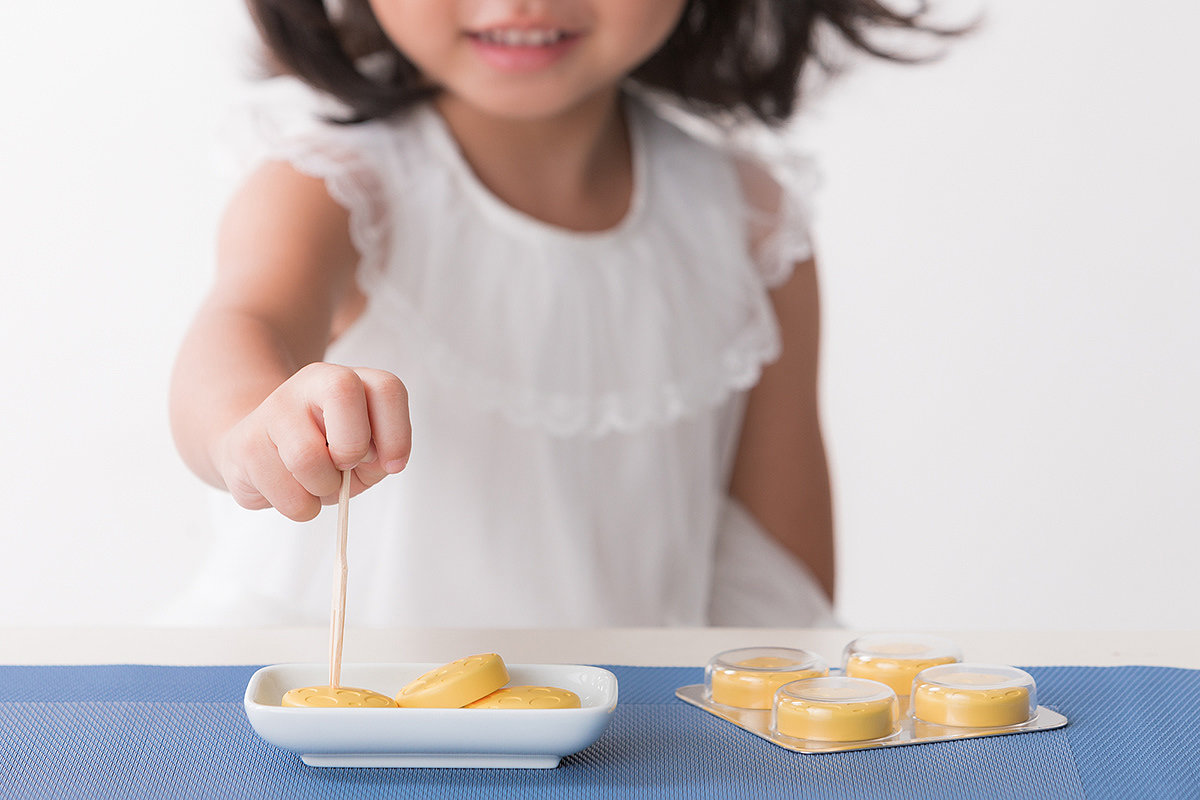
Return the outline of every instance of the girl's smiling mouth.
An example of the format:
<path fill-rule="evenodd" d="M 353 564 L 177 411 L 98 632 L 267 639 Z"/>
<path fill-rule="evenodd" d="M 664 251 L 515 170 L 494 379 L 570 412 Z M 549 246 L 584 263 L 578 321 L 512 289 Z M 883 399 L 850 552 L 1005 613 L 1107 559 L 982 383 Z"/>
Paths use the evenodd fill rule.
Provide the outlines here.
<path fill-rule="evenodd" d="M 474 31 L 467 31 L 466 36 L 483 61 L 493 68 L 507 72 L 531 72 L 551 66 L 565 56 L 582 39 L 582 33 L 549 26 L 533 26 L 527 25 L 498 25 Z"/>
<path fill-rule="evenodd" d="M 555 44 L 571 35 L 564 30 L 556 29 L 510 27 L 504 28 L 498 27 L 467 35 L 487 43 L 515 47 L 537 47 Z"/>

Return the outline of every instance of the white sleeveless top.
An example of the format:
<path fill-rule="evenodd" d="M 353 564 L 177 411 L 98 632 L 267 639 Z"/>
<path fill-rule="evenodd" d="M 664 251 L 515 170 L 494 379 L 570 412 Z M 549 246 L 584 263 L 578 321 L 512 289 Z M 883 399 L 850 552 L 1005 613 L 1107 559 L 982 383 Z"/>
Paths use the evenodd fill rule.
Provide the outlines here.
<path fill-rule="evenodd" d="M 627 100 L 634 164 L 634 202 L 620 225 L 599 233 L 572 232 L 541 222 L 502 203 L 474 176 L 437 111 L 425 104 L 388 120 L 344 127 L 321 121 L 315 111 L 337 112 L 293 78 L 279 78 L 256 88 L 239 146 L 246 167 L 264 159 L 282 159 L 325 181 L 332 197 L 348 209 L 367 309 L 327 352 L 326 361 L 390 370 L 402 378 L 409 391 L 414 444 L 408 469 L 356 497 L 350 505 L 348 621 L 359 626 L 528 627 L 830 624 L 830 609 L 810 575 L 726 495 L 746 393 L 781 346 L 767 291 L 810 254 L 804 201 L 812 177 L 800 161 L 776 172 L 786 194 L 773 210 L 756 210 L 746 199 L 733 153 L 686 133 L 646 99 Z M 326 508 L 315 521 L 296 525 L 272 510 L 249 512 L 223 494 L 214 498 L 213 548 L 197 579 L 164 616 L 174 623 L 261 625 L 323 624 L 329 616 L 337 509 Z M 751 255 L 747 231 L 757 225 L 770 232 Z"/>

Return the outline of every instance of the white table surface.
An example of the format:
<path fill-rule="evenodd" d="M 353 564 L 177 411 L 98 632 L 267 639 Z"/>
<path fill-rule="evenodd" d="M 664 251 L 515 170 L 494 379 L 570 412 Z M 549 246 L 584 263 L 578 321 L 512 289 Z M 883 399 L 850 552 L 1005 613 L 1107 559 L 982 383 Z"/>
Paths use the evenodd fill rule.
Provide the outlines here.
<path fill-rule="evenodd" d="M 760 629 L 633 629 L 561 630 L 375 629 L 348 628 L 345 637 L 344 662 L 440 662 L 479 652 L 499 652 L 509 663 L 566 663 L 699 666 L 720 650 L 756 645 L 797 647 L 817 653 L 836 666 L 844 645 L 862 632 L 846 630 Z M 94 664 L 117 663 L 181 665 L 257 664 L 325 661 L 328 657 L 328 629 L 64 628 L 0 628 L 0 664 Z M 936 632 L 957 642 L 968 660 L 1019 665 L 1148 665 L 1200 668 L 1200 631 L 1072 632 L 947 632 Z"/>

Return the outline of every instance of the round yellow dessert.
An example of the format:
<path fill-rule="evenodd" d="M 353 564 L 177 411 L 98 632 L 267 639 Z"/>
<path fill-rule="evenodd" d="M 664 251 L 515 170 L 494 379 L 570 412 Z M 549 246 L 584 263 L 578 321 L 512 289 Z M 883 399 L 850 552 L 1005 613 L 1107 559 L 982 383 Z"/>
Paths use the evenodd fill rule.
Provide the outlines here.
<path fill-rule="evenodd" d="M 893 658 L 873 658 L 862 656 L 853 656 L 846 662 L 845 671 L 847 676 L 873 680 L 886 684 L 899 695 L 905 696 L 910 693 L 913 680 L 917 674 L 928 667 L 956 662 L 957 658 L 945 657 L 940 659 L 920 660 Z"/>
<path fill-rule="evenodd" d="M 871 680 L 840 677 L 826 677 L 805 680 L 781 687 L 776 698 L 772 724 L 778 734 L 815 741 L 840 742 L 870 741 L 890 736 L 898 730 L 899 708 L 897 696 L 887 685 Z"/>
<path fill-rule="evenodd" d="M 1020 725 L 1030 720 L 1036 707 L 1035 686 L 1032 677 L 1020 670 L 1010 667 L 958 664 L 931 668 L 920 673 L 915 680 L 912 698 L 914 718 L 925 722 L 947 726 L 976 728 Z"/>
<path fill-rule="evenodd" d="M 829 671 L 819 657 L 805 651 L 782 648 L 748 648 L 721 653 L 711 661 L 706 671 L 710 699 L 714 702 L 741 708 L 766 710 L 771 708 L 776 690 L 785 684 L 802 679 L 823 676 Z"/>
<path fill-rule="evenodd" d="M 465 657 L 430 671 L 409 683 L 395 696 L 396 704 L 401 707 L 442 708 L 460 708 L 493 692 L 509 682 L 509 675 L 502 659 L 497 654 L 489 653 Z"/>
<path fill-rule="evenodd" d="M 910 695 L 913 680 L 917 674 L 929 667 L 961 661 L 961 653 L 951 641 L 942 637 L 912 634 L 877 634 L 861 637 L 847 645 L 844 655 L 844 671 L 847 676 L 869 679 L 887 684 L 900 697 Z"/>
<path fill-rule="evenodd" d="M 397 704 L 388 696 L 366 689 L 350 687 L 317 686 L 294 689 L 284 694 L 281 705 L 285 707 L 316 708 L 395 708 Z"/>
<path fill-rule="evenodd" d="M 484 697 L 466 705 L 466 708 L 497 709 L 552 709 L 581 708 L 580 696 L 571 691 L 554 687 L 534 686 L 513 686 L 499 689 Z"/>

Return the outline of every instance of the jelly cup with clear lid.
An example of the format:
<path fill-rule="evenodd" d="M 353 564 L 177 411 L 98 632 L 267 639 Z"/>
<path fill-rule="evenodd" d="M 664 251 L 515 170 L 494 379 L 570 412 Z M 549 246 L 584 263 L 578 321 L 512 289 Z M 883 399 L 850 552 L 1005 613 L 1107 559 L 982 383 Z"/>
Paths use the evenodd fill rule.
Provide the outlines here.
<path fill-rule="evenodd" d="M 1020 669 L 1003 665 L 972 663 L 955 663 L 926 668 L 915 677 L 912 688 L 912 713 L 916 720 L 939 725 L 970 728 L 1004 727 L 1024 724 L 1035 718 L 1037 709 L 1036 686 L 1032 676 Z"/>
<path fill-rule="evenodd" d="M 898 696 L 908 696 L 913 680 L 917 674 L 928 667 L 959 662 L 962 658 L 961 650 L 949 639 L 937 636 L 917 634 L 874 634 L 858 638 L 848 644 L 843 653 L 843 668 L 847 676 L 874 680 L 887 684 Z"/>
<path fill-rule="evenodd" d="M 771 710 L 776 691 L 785 684 L 798 680 L 827 675 L 827 665 L 820 657 L 803 650 L 777 647 L 753 647 L 725 651 L 713 657 L 705 669 L 705 693 L 713 702 L 740 708 Z"/>
<path fill-rule="evenodd" d="M 886 684 L 867 679 L 839 676 L 806 679 L 784 685 L 776 693 L 770 726 L 775 733 L 794 738 L 826 742 L 864 742 L 884 739 L 893 735 L 899 730 L 899 701 L 895 692 Z"/>

